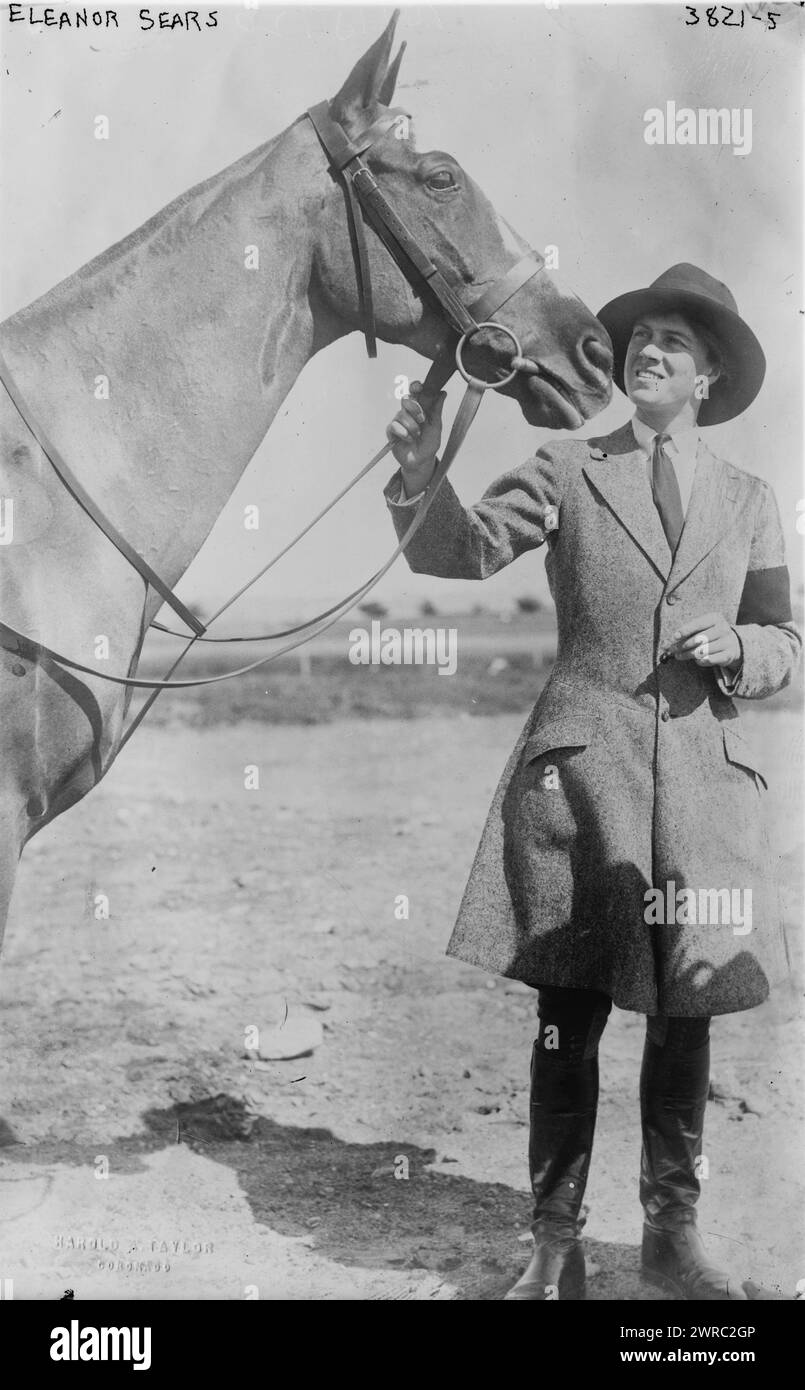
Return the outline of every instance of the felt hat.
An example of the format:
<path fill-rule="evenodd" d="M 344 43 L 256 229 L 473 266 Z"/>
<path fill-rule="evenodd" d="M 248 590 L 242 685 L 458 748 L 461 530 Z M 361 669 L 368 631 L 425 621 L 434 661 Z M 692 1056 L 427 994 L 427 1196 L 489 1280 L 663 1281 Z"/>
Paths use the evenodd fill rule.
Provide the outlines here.
<path fill-rule="evenodd" d="M 756 336 L 739 315 L 736 302 L 727 286 L 691 263 L 680 263 L 663 272 L 650 286 L 623 294 L 610 301 L 597 315 L 612 339 L 614 354 L 613 378 L 619 388 L 624 391 L 624 366 L 627 349 L 635 322 L 643 315 L 655 311 L 677 312 L 692 320 L 692 326 L 703 325 L 715 336 L 722 352 L 725 374 L 711 386 L 709 396 L 702 399 L 697 421 L 698 425 L 713 425 L 737 416 L 749 406 L 760 390 L 766 370 L 765 356 Z"/>

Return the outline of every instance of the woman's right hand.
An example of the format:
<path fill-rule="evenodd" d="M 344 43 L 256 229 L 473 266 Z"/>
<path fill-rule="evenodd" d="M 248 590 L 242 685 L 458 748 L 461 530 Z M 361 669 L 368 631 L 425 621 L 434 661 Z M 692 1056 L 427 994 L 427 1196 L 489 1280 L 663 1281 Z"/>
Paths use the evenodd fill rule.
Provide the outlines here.
<path fill-rule="evenodd" d="M 392 452 L 401 469 L 407 497 L 415 496 L 428 485 L 436 465 L 436 457 L 441 440 L 442 422 L 441 416 L 446 393 L 441 391 L 427 415 L 417 398 L 423 390 L 421 382 L 411 382 L 410 395 L 401 400 L 401 409 L 387 428 L 387 438 L 392 447 Z"/>

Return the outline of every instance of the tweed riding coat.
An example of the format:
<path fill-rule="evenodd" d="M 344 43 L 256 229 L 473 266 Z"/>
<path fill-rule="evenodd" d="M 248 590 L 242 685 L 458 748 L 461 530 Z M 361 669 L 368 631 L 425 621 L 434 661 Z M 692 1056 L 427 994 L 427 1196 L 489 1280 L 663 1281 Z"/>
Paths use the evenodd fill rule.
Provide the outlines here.
<path fill-rule="evenodd" d="M 623 1009 L 675 1017 L 735 1012 L 761 1003 L 787 970 L 780 910 L 763 813 L 767 786 L 762 764 L 746 740 L 732 696 L 762 699 L 788 684 L 802 645 L 791 615 L 782 533 L 775 498 L 767 483 L 724 461 L 700 443 L 686 521 L 673 562 L 646 475 L 646 461 L 629 423 L 607 437 L 550 443 L 522 466 L 498 478 L 475 506 L 464 508 L 446 479 L 406 554 L 412 570 L 449 578 L 484 579 L 535 547 L 547 543 L 546 569 L 557 612 L 558 651 L 554 669 L 507 763 L 490 810 L 447 953 L 530 985 L 598 988 Z M 664 655 L 681 622 L 720 611 L 740 637 L 743 664 L 733 676 Z M 399 471 L 384 491 L 399 536 L 410 523 L 412 502 L 399 502 Z"/>

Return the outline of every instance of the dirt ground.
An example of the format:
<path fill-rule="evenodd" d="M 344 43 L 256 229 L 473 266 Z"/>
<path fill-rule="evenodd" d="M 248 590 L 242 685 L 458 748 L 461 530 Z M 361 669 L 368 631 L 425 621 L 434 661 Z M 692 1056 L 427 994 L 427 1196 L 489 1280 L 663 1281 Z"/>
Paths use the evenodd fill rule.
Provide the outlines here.
<path fill-rule="evenodd" d="M 253 723 L 189 730 L 177 722 L 143 728 L 97 791 L 30 844 L 23 859 L 0 975 L 0 1208 L 0 1278 L 12 1279 L 16 1299 L 56 1299 L 69 1287 L 80 1299 L 499 1299 L 528 1259 L 527 1086 L 536 1007 L 533 991 L 445 959 L 443 952 L 494 785 L 525 715 L 432 717 L 411 722 L 345 720 L 307 728 Z M 764 1007 L 713 1024 L 714 1096 L 708 1110 L 700 1223 L 714 1253 L 739 1274 L 791 1292 L 805 1271 L 801 1109 L 803 1048 L 801 984 L 780 989 Z M 637 1084 L 643 1019 L 615 1011 L 601 1046 L 602 1096 L 586 1231 L 592 1300 L 660 1299 L 639 1277 Z M 798 949 L 801 921 L 799 792 L 803 757 L 798 714 L 747 709 L 746 726 L 762 744 L 774 788 L 774 829 L 792 944 Z M 282 1023 L 278 1037 L 299 1029 L 316 1044 L 310 1056 L 259 1061 L 248 1028 L 258 1027 L 263 1052 Z M 259 788 L 244 788 L 244 767 L 259 767 Z M 407 921 L 394 915 L 401 894 L 410 899 Z"/>

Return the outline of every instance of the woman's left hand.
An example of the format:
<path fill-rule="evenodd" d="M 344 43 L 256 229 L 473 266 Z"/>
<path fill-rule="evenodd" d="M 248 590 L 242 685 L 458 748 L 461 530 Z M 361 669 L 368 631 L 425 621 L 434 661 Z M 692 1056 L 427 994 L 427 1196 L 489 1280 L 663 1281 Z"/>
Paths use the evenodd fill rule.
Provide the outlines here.
<path fill-rule="evenodd" d="M 695 661 L 698 666 L 733 669 L 739 667 L 742 657 L 741 643 L 733 629 L 721 613 L 709 613 L 687 621 L 673 633 L 672 641 L 667 650 L 679 661 Z"/>

